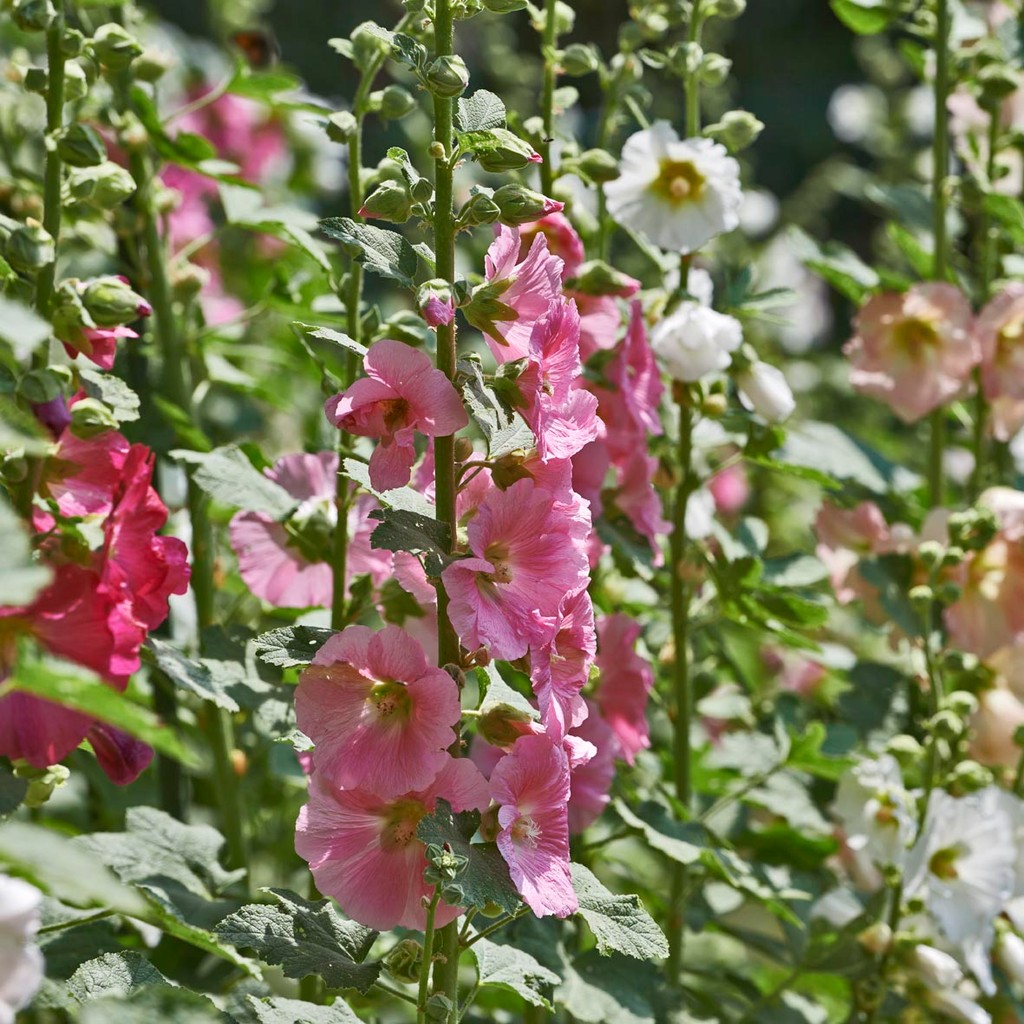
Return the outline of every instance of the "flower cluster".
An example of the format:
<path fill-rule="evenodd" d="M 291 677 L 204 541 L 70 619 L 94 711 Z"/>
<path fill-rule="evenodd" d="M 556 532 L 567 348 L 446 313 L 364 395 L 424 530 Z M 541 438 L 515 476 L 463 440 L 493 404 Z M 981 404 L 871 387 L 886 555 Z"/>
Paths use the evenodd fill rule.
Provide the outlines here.
<path fill-rule="evenodd" d="M 31 638 L 47 652 L 92 669 L 112 688 L 123 691 L 140 664 L 139 652 L 147 633 L 167 619 L 169 595 L 185 593 L 189 576 L 185 543 L 159 534 L 168 512 L 152 484 L 155 456 L 145 445 L 130 444 L 118 431 L 82 429 L 83 419 L 75 414 L 89 401 L 80 394 L 66 404 L 60 396 L 48 403 L 41 420 L 58 426 L 53 453 L 43 462 L 34 494 L 29 496 L 34 544 L 52 579 L 28 605 L 0 607 L 0 672 L 7 676 L 15 666 L 21 641 Z M 117 783 L 131 782 L 148 764 L 153 751 L 120 731 L 76 711 L 18 692 L 0 698 L 0 754 L 42 768 L 59 761 L 87 738 L 106 773 Z"/>

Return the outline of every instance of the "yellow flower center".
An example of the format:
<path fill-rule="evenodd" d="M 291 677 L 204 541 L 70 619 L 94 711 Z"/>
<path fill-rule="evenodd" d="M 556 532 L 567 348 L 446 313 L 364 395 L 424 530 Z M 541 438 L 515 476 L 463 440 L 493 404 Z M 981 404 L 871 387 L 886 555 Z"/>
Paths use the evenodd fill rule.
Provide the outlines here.
<path fill-rule="evenodd" d="M 509 552 L 506 544 L 493 544 L 486 549 L 484 558 L 494 566 L 494 571 L 486 575 L 491 582 L 506 583 L 511 583 L 513 576 L 507 561 Z"/>
<path fill-rule="evenodd" d="M 389 851 L 403 849 L 416 840 L 416 831 L 419 823 L 426 813 L 426 809 L 420 802 L 413 800 L 402 800 L 392 805 L 387 814 L 380 841 L 382 849 Z"/>
<path fill-rule="evenodd" d="M 960 854 L 959 848 L 952 847 L 939 850 L 933 855 L 929 863 L 929 870 L 937 877 L 946 881 L 952 881 L 959 877 L 956 864 Z"/>
<path fill-rule="evenodd" d="M 652 184 L 652 189 L 659 197 L 676 206 L 700 199 L 705 185 L 705 179 L 691 161 L 666 159 L 660 162 L 659 174 Z"/>
<path fill-rule="evenodd" d="M 1006 355 L 1014 348 L 1020 345 L 1024 337 L 1024 314 L 1008 322 L 1000 331 L 997 338 L 997 347 L 1000 356 Z"/>
<path fill-rule="evenodd" d="M 515 843 L 528 846 L 532 848 L 536 846 L 541 834 L 541 829 L 529 815 L 521 815 L 514 823 L 511 828 L 511 835 Z"/>
<path fill-rule="evenodd" d="M 926 320 L 912 317 L 900 321 L 893 327 L 892 340 L 895 347 L 912 356 L 922 355 L 924 350 L 938 346 L 939 336 L 934 324 Z"/>

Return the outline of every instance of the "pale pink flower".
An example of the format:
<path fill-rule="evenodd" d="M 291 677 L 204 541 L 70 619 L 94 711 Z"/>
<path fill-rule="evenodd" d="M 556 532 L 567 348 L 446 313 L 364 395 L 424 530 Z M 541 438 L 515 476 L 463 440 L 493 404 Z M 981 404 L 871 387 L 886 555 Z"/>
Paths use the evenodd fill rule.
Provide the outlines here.
<path fill-rule="evenodd" d="M 543 723 L 553 739 L 560 740 L 575 726 L 581 722 L 586 713 L 586 707 L 580 692 L 588 680 L 595 656 L 597 643 L 592 602 L 586 589 L 564 598 L 558 610 L 555 634 L 549 642 L 531 649 L 531 682 L 541 710 Z"/>
<path fill-rule="evenodd" d="M 472 557 L 457 560 L 445 569 L 442 577 L 450 602 L 448 614 L 466 649 L 488 646 L 493 659 L 511 660 L 524 656 L 531 644 L 544 644 L 553 637 L 558 609 L 565 596 L 582 588 L 589 574 L 584 544 L 590 529 L 590 517 L 584 506 L 573 507 L 555 499 L 548 491 L 536 487 L 531 478 L 517 481 L 505 491 L 493 490 L 479 506 L 468 527 L 468 539 Z"/>
<path fill-rule="evenodd" d="M 998 534 L 983 550 L 973 553 L 961 569 L 958 581 L 962 587 L 959 599 L 946 609 L 945 620 L 952 646 L 974 654 L 983 659 L 1015 641 L 1024 631 L 1024 544 Z"/>
<path fill-rule="evenodd" d="M 815 551 L 828 570 L 832 587 L 840 604 L 846 604 L 860 596 L 865 596 L 867 585 L 856 571 L 857 564 L 864 555 L 875 554 L 888 550 L 891 542 L 891 531 L 878 506 L 872 502 L 863 502 L 852 509 L 842 509 L 826 501 L 819 511 L 813 527 L 819 542 Z"/>
<path fill-rule="evenodd" d="M 629 520 L 638 533 L 646 539 L 651 547 L 653 565 L 660 566 L 663 561 L 660 539 L 671 532 L 672 524 L 663 518 L 662 502 L 653 484 L 659 463 L 655 456 L 648 455 L 645 447 L 638 447 L 618 469 L 619 485 L 613 496 L 614 504 Z"/>
<path fill-rule="evenodd" d="M 855 335 L 844 348 L 852 363 L 850 378 L 854 389 L 885 401 L 904 422 L 915 422 L 958 395 L 969 382 L 971 371 L 980 359 L 979 347 L 972 333 L 972 313 L 968 301 L 957 287 L 945 283 L 927 283 L 914 286 L 904 294 L 888 293 L 874 295 L 862 308 L 854 321 Z"/>
<path fill-rule="evenodd" d="M 982 764 L 993 767 L 1015 767 L 1021 756 L 1021 750 L 1014 741 L 1016 730 L 1024 725 L 1024 703 L 1000 680 L 996 685 L 981 692 L 978 696 L 978 707 L 970 719 L 971 735 L 969 750 L 970 757 Z"/>
<path fill-rule="evenodd" d="M 737 463 L 726 467 L 713 475 L 707 486 L 714 499 L 717 513 L 727 516 L 737 514 L 746 504 L 750 496 L 750 486 L 746 471 L 742 465 Z"/>
<path fill-rule="evenodd" d="M 436 369 L 426 354 L 400 342 L 384 339 L 372 345 L 363 361 L 367 376 L 357 381 L 343 393 L 329 399 L 324 407 L 328 417 L 335 426 L 352 434 L 378 438 L 380 442 L 371 456 L 369 470 L 371 483 L 378 492 L 408 484 L 415 459 L 414 436 L 417 431 L 432 437 L 448 436 L 468 425 L 468 418 L 457 391 L 443 372 Z"/>
<path fill-rule="evenodd" d="M 369 927 L 383 931 L 398 927 L 423 931 L 426 926 L 425 898 L 428 902 L 434 891 L 422 879 L 427 863 L 424 844 L 415 836 L 421 819 L 434 811 L 438 798 L 449 801 L 454 811 L 485 810 L 489 802 L 488 784 L 469 758 L 454 759 L 446 755 L 443 765 L 430 782 L 418 790 L 407 792 L 387 800 L 363 790 L 345 790 L 335 787 L 321 772 L 315 771 L 310 783 L 309 802 L 300 811 L 296 833 L 296 851 L 308 862 L 319 890 L 335 899 L 348 916 Z M 436 910 L 435 925 L 442 926 L 458 917 L 463 909 L 440 902 Z"/>
<path fill-rule="evenodd" d="M 580 314 L 580 358 L 585 362 L 598 351 L 606 351 L 614 348 L 617 342 L 622 323 L 622 314 L 619 306 L 614 297 L 607 295 L 592 295 L 570 290 L 565 294 L 576 303 Z"/>
<path fill-rule="evenodd" d="M 446 750 L 456 739 L 452 726 L 460 719 L 459 691 L 453 679 L 444 671 L 429 664 L 422 647 L 405 630 L 390 624 L 378 633 L 364 626 L 350 626 L 327 641 L 301 676 L 296 693 L 297 725 L 313 740 L 315 769 L 341 788 L 361 788 L 385 798 L 426 787 L 448 759 Z"/>
<path fill-rule="evenodd" d="M 537 916 L 555 915 L 563 918 L 577 911 L 578 903 L 572 886 L 569 864 L 568 802 L 570 795 L 570 769 L 568 756 L 562 746 L 546 736 L 523 736 L 493 770 L 490 781 L 491 795 L 499 807 L 498 820 L 501 830 L 497 838 L 498 847 L 509 866 L 511 877 L 524 900 Z"/>
<path fill-rule="evenodd" d="M 981 378 L 985 397 L 991 401 L 998 398 L 1009 398 L 1018 402 L 1024 399 L 1024 284 L 1012 283 L 997 295 L 980 311 L 975 324 L 975 336 L 981 353 Z"/>
<path fill-rule="evenodd" d="M 596 664 L 600 672 L 597 688 L 592 697 L 617 737 L 620 757 L 632 765 L 638 752 L 650 746 L 649 727 L 646 716 L 646 708 L 654 677 L 650 663 L 636 653 L 635 646 L 642 630 L 641 625 L 624 613 L 616 613 L 602 619 L 598 624 L 598 649 Z"/>
<path fill-rule="evenodd" d="M 582 832 L 596 821 L 610 801 L 609 793 L 615 772 L 614 760 L 618 747 L 618 742 L 614 731 L 602 717 L 597 706 L 588 700 L 587 707 L 589 712 L 583 722 L 572 730 L 572 735 L 590 743 L 595 749 L 595 753 L 588 761 L 571 768 L 571 792 L 568 811 L 569 833 L 576 834 Z"/>

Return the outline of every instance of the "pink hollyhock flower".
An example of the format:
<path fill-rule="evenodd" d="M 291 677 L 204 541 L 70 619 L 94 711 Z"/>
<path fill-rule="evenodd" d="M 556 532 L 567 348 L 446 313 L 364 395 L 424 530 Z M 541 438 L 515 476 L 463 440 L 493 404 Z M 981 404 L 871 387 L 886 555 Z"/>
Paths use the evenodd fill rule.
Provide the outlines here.
<path fill-rule="evenodd" d="M 613 296 L 603 295 L 590 295 L 575 291 L 568 291 L 566 296 L 576 302 L 580 315 L 580 340 L 579 344 L 581 361 L 587 362 L 597 351 L 606 351 L 614 348 L 617 343 L 622 323 L 622 315 L 618 304 Z"/>
<path fill-rule="evenodd" d="M 543 235 L 547 242 L 548 251 L 562 260 L 561 276 L 562 282 L 574 276 L 586 258 L 582 240 L 567 217 L 561 212 L 555 212 L 519 228 L 520 241 L 519 260 L 525 260 L 534 239 L 538 235 Z"/>
<path fill-rule="evenodd" d="M 714 500 L 717 512 L 721 515 L 734 515 L 743 509 L 750 497 L 750 487 L 746 471 L 740 463 L 725 467 L 715 474 L 707 484 Z"/>
<path fill-rule="evenodd" d="M 358 380 L 344 392 L 326 401 L 325 412 L 334 425 L 352 434 L 381 439 L 371 457 L 369 469 L 371 483 L 378 492 L 408 484 L 415 459 L 414 436 L 417 431 L 432 437 L 448 436 L 468 425 L 468 418 L 459 395 L 445 374 L 435 369 L 427 355 L 398 341 L 382 340 L 370 347 L 363 361 L 368 376 Z"/>
<path fill-rule="evenodd" d="M 531 682 L 539 704 L 544 725 L 554 740 L 561 740 L 569 730 L 581 722 L 587 710 L 580 692 L 588 680 L 590 669 L 594 662 L 597 643 L 592 602 L 585 588 L 563 599 L 558 611 L 555 634 L 550 641 L 531 650 Z"/>
<path fill-rule="evenodd" d="M 574 303 L 558 300 L 536 323 L 530 338 L 528 364 L 518 378 L 518 388 L 527 404 L 521 415 L 535 434 L 538 452 L 542 460 L 570 458 L 598 436 L 597 399 L 576 386 L 582 371 L 579 356 L 579 317 Z"/>
<path fill-rule="evenodd" d="M 134 781 L 150 764 L 154 755 L 153 749 L 141 741 L 113 727 L 98 721 L 89 730 L 85 737 L 90 744 L 100 766 L 111 781 L 117 785 L 127 785 Z"/>
<path fill-rule="evenodd" d="M 455 811 L 484 810 L 489 802 L 488 783 L 469 759 L 446 757 L 441 768 L 424 787 L 387 799 L 360 789 L 337 789 L 322 772 L 314 771 L 310 785 L 309 802 L 300 810 L 296 833 L 296 852 L 308 862 L 319 890 L 335 899 L 346 915 L 367 926 L 381 931 L 401 927 L 422 931 L 427 927 L 424 903 L 434 892 L 422 879 L 427 864 L 424 844 L 415 837 L 420 820 L 434 811 L 438 797 L 447 800 Z M 434 924 L 440 927 L 459 917 L 463 909 L 442 903 L 437 906 Z"/>
<path fill-rule="evenodd" d="M 1008 398 L 1018 402 L 1024 399 L 1024 284 L 1013 283 L 998 294 L 981 310 L 975 324 L 975 337 L 981 353 L 981 378 L 985 397 L 991 401 L 998 398 Z"/>
<path fill-rule="evenodd" d="M 598 623 L 598 649 L 596 664 L 600 672 L 597 688 L 593 697 L 603 717 L 617 737 L 620 756 L 632 766 L 638 752 L 650 746 L 649 729 L 646 712 L 648 697 L 653 684 L 653 670 L 650 663 L 636 653 L 635 644 L 641 633 L 641 625 L 624 613 L 617 613 L 606 617 Z"/>
<path fill-rule="evenodd" d="M 622 448 L 616 449 L 616 442 L 624 440 L 623 436 L 629 434 L 660 436 L 663 432 L 658 409 L 665 389 L 649 342 L 640 303 L 632 302 L 630 310 L 630 320 L 624 342 L 606 368 L 606 378 L 615 389 L 613 393 L 603 392 L 601 416 L 609 428 L 608 442 L 615 455 L 628 454 L 623 448 L 634 448 L 631 444 L 624 443 Z"/>
<path fill-rule="evenodd" d="M 103 370 L 112 370 L 115 361 L 117 340 L 123 338 L 136 338 L 140 336 L 133 330 L 124 325 L 111 327 L 83 327 L 78 329 L 71 340 L 61 340 L 69 358 L 75 358 L 78 354 L 84 355 Z"/>
<path fill-rule="evenodd" d="M 588 713 L 584 721 L 573 729 L 572 735 L 589 743 L 595 748 L 595 753 L 588 761 L 571 768 L 571 792 L 568 809 L 568 823 L 570 834 L 581 833 L 600 817 L 610 800 L 610 790 L 615 772 L 614 758 L 618 749 L 618 743 L 615 732 L 602 717 L 597 706 L 587 700 Z"/>
<path fill-rule="evenodd" d="M 560 297 L 562 260 L 548 252 L 546 237 L 536 235 L 524 260 L 519 260 L 520 234 L 519 229 L 496 225 L 496 236 L 485 257 L 485 271 L 486 283 L 464 310 L 469 321 L 484 333 L 487 343 L 499 364 L 527 356 L 534 326 Z"/>
<path fill-rule="evenodd" d="M 589 444 L 572 458 L 572 486 L 579 494 L 590 503 L 592 513 L 595 517 L 601 515 L 603 508 L 602 493 L 611 469 L 611 458 L 605 438 L 601 437 Z"/>
<path fill-rule="evenodd" d="M 647 455 L 645 447 L 638 447 L 618 469 L 619 483 L 612 497 L 615 506 L 630 522 L 636 531 L 647 540 L 651 548 L 653 565 L 660 566 L 663 562 L 660 539 L 672 532 L 672 524 L 663 518 L 661 500 L 653 482 L 659 464 L 656 457 Z"/>
<path fill-rule="evenodd" d="M 461 718 L 458 687 L 446 672 L 429 664 L 421 645 L 399 626 L 387 626 L 378 633 L 364 626 L 351 626 L 328 640 L 301 676 L 296 693 L 297 725 L 313 740 L 315 769 L 343 789 L 360 788 L 384 798 L 427 787 L 448 758 L 447 749 L 456 739 L 452 726 Z"/>
<path fill-rule="evenodd" d="M 889 526 L 877 505 L 872 502 L 863 502 L 848 511 L 827 502 L 819 510 L 813 529 L 819 541 L 815 552 L 828 569 L 832 586 L 839 604 L 846 604 L 872 590 L 856 571 L 857 564 L 864 555 L 881 553 L 890 549 L 892 536 Z"/>
<path fill-rule="evenodd" d="M 427 288 L 419 293 L 418 298 L 420 313 L 427 324 L 432 328 L 450 324 L 455 316 L 455 301 L 448 288 Z"/>
<path fill-rule="evenodd" d="M 583 545 L 591 528 L 587 510 L 560 502 L 547 491 L 536 487 L 533 481 L 524 478 L 504 491 L 495 490 L 482 502 L 468 526 L 468 539 L 472 557 L 457 560 L 445 569 L 442 578 L 448 598 L 450 618 L 465 647 L 472 649 L 487 645 L 493 658 L 510 661 L 525 655 L 531 644 L 544 645 L 554 636 L 557 612 L 564 597 L 584 587 L 589 571 Z"/>
<path fill-rule="evenodd" d="M 967 299 L 955 286 L 944 283 L 927 283 L 914 286 L 904 294 L 886 293 L 872 296 L 855 318 L 855 335 L 844 348 L 852 363 L 850 379 L 854 389 L 885 401 L 904 422 L 915 422 L 960 393 L 969 380 L 972 369 L 980 360 L 979 346 L 972 333 L 972 312 Z"/>
<path fill-rule="evenodd" d="M 333 591 L 333 568 L 326 559 L 337 518 L 336 494 L 338 457 L 333 451 L 314 454 L 300 453 L 280 457 L 264 474 L 295 498 L 298 506 L 287 522 L 279 522 L 266 513 L 247 511 L 236 513 L 231 522 L 230 535 L 242 578 L 256 596 L 279 608 L 330 607 Z M 349 546 L 346 567 L 346 586 L 358 575 L 369 574 L 375 587 L 391 577 L 392 566 L 390 554 L 370 548 L 369 537 L 377 524 L 368 515 L 378 505 L 371 495 L 361 495 L 348 509 Z"/>
<path fill-rule="evenodd" d="M 509 866 L 511 877 L 524 900 L 537 916 L 567 917 L 578 909 L 578 902 L 572 886 L 569 865 L 568 803 L 570 795 L 570 762 L 563 747 L 547 736 L 531 735 L 518 739 L 512 751 L 497 764 L 490 777 L 491 796 L 499 804 L 498 821 L 501 828 L 497 838 L 499 850 Z"/>
<path fill-rule="evenodd" d="M 131 447 L 126 438 L 117 431 L 105 431 L 91 438 L 81 439 L 66 429 L 60 436 L 56 451 L 45 463 L 40 492 L 55 501 L 62 516 L 70 517 L 107 516 L 112 509 L 115 492 L 122 477 Z M 75 396 L 68 404 L 73 408 L 80 396 Z"/>

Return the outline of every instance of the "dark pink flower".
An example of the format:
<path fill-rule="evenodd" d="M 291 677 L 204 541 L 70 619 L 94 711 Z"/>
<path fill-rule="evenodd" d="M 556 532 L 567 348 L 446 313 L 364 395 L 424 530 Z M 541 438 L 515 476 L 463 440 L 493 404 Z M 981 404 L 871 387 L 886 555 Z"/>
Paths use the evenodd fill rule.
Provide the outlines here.
<path fill-rule="evenodd" d="M 423 788 L 387 800 L 363 790 L 343 790 L 336 787 L 320 772 L 314 772 L 310 785 L 309 803 L 302 808 L 297 823 L 295 850 L 308 862 L 319 890 L 335 899 L 346 915 L 378 931 L 401 927 L 422 931 L 426 928 L 425 899 L 430 900 L 433 890 L 422 878 L 427 864 L 424 845 L 415 835 L 421 818 L 434 811 L 438 797 L 447 800 L 455 811 L 484 810 L 489 802 L 487 782 L 468 758 L 453 759 L 447 756 L 435 777 Z M 440 927 L 459 917 L 463 909 L 442 903 L 438 905 L 434 923 Z"/>
<path fill-rule="evenodd" d="M 447 436 L 467 426 L 468 418 L 458 394 L 445 374 L 435 368 L 426 354 L 397 341 L 380 340 L 370 348 L 364 360 L 367 377 L 358 380 L 343 393 L 328 400 L 324 409 L 334 425 L 350 433 L 380 439 L 371 457 L 369 468 L 371 484 L 379 492 L 408 484 L 415 459 L 414 436 L 417 431 L 432 437 Z"/>
<path fill-rule="evenodd" d="M 328 640 L 302 675 L 295 695 L 298 726 L 313 740 L 315 769 L 342 789 L 360 788 L 385 798 L 426 787 L 448 759 L 447 749 L 456 739 L 452 726 L 460 719 L 459 693 L 455 682 L 446 672 L 429 664 L 421 645 L 399 626 L 387 626 L 378 633 L 363 626 L 351 626 Z"/>
<path fill-rule="evenodd" d="M 62 340 L 65 350 L 71 359 L 80 354 L 85 356 L 102 369 L 109 370 L 114 366 L 117 341 L 122 338 L 136 338 L 140 336 L 133 330 L 124 325 L 111 327 L 82 327 L 77 330 L 71 340 Z"/>
<path fill-rule="evenodd" d="M 497 764 L 490 777 L 491 796 L 499 804 L 498 820 L 501 830 L 497 838 L 498 847 L 509 866 L 512 879 L 527 905 L 539 916 L 554 915 L 564 918 L 577 910 L 578 902 L 572 886 L 569 865 L 568 803 L 570 795 L 570 767 L 568 757 L 561 744 L 544 735 L 529 735 L 517 740 L 511 752 Z"/>
<path fill-rule="evenodd" d="M 649 728 L 646 716 L 648 697 L 653 684 L 653 669 L 647 661 L 636 653 L 635 646 L 641 632 L 641 625 L 624 613 L 615 613 L 598 622 L 598 650 L 596 661 L 600 674 L 594 697 L 603 717 L 617 737 L 620 756 L 630 764 L 634 763 L 637 752 L 650 746 Z"/>
<path fill-rule="evenodd" d="M 134 781 L 151 763 L 154 753 L 153 749 L 141 741 L 113 727 L 98 721 L 90 729 L 85 738 L 90 744 L 99 764 L 110 780 L 118 785 L 127 785 Z"/>

